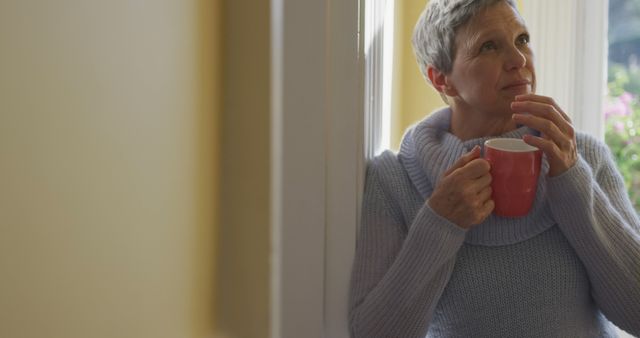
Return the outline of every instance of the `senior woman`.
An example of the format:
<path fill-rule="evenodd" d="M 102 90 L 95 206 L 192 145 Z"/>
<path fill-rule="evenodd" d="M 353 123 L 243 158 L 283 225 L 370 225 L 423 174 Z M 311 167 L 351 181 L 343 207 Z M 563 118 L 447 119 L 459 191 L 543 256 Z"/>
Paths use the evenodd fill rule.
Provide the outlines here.
<path fill-rule="evenodd" d="M 536 76 L 527 29 L 512 0 L 431 0 L 415 27 L 413 42 L 419 65 L 426 78 L 448 103 L 448 107 L 435 112 L 407 131 L 398 154 L 386 152 L 375 158 L 367 168 L 362 218 L 352 275 L 350 302 L 350 329 L 353 337 L 616 337 L 612 323 L 633 334 L 640 335 L 640 222 L 627 196 L 620 176 L 605 145 L 588 135 L 575 132 L 568 117 L 553 99 L 535 94 Z M 481 148 L 485 140 L 495 137 L 521 138 L 544 153 L 535 202 L 527 216 L 515 218 L 500 217 L 493 214 L 490 166 L 481 156 Z"/>

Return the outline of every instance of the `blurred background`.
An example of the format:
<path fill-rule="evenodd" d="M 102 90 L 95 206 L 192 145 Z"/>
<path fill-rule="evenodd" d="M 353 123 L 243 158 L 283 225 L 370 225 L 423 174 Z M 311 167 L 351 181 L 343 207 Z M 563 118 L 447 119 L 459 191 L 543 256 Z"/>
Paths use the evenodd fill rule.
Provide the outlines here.
<path fill-rule="evenodd" d="M 629 197 L 640 215 L 640 0 L 609 0 L 609 28 L 608 35 L 609 50 L 607 80 L 607 97 L 604 109 L 605 131 L 605 140 L 612 152 L 629 192 Z"/>
<path fill-rule="evenodd" d="M 269 149 L 269 1 L 254 0 L 232 1 L 214 0 L 60 0 L 0 0 L 0 338 L 174 337 L 268 337 Z"/>

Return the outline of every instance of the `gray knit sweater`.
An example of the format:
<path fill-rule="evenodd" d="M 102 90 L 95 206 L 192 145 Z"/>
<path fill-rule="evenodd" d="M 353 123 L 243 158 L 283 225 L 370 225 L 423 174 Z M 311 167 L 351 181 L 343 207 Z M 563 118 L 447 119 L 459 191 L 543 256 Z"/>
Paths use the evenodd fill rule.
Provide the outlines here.
<path fill-rule="evenodd" d="M 463 337 L 616 337 L 610 321 L 632 334 L 640 337 L 640 222 L 627 196 L 622 180 L 614 165 L 607 147 L 592 137 L 582 134 L 577 136 L 579 159 L 575 166 L 557 177 L 547 178 L 548 164 L 544 159 L 533 210 L 523 218 L 503 218 L 492 215 L 480 225 L 466 231 L 436 214 L 425 203 L 443 172 L 474 145 L 482 145 L 486 139 L 476 139 L 463 142 L 448 132 L 450 124 L 450 109 L 442 109 L 407 131 L 399 153 L 384 152 L 370 163 L 367 170 L 362 217 L 352 275 L 349 317 L 351 334 L 353 338 Z M 522 127 L 502 137 L 519 137 L 534 130 Z"/>

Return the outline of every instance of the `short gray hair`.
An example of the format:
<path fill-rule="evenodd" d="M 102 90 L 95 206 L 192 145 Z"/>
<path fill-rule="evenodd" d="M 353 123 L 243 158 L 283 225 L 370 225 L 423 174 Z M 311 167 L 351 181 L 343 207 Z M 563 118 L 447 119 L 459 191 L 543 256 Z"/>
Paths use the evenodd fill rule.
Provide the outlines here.
<path fill-rule="evenodd" d="M 455 56 L 455 38 L 457 28 L 465 24 L 481 10 L 503 1 L 518 11 L 514 0 L 430 0 L 418 20 L 414 29 L 412 41 L 414 52 L 421 71 L 426 80 L 429 81 L 427 74 L 427 66 L 430 65 L 447 75 L 452 69 Z"/>

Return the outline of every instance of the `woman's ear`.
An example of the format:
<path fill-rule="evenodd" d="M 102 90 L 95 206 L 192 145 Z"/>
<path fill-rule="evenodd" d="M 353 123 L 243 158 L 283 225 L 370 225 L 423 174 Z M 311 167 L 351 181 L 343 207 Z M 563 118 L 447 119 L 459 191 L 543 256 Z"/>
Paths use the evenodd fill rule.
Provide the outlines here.
<path fill-rule="evenodd" d="M 449 83 L 447 75 L 430 65 L 427 68 L 427 75 L 433 86 L 438 92 L 447 96 L 457 96 L 457 90 Z"/>

